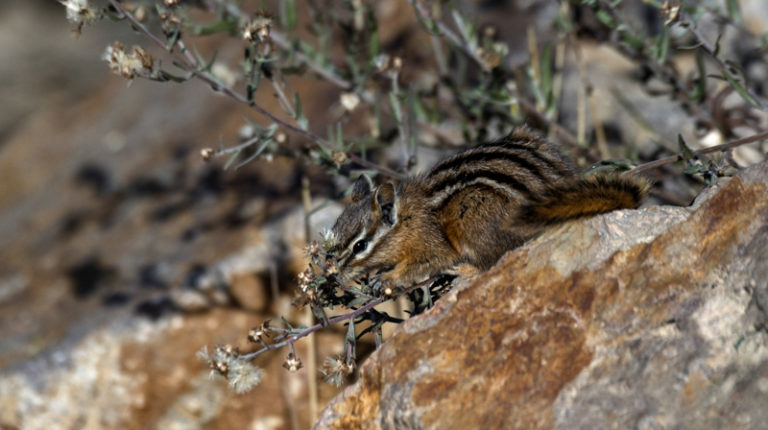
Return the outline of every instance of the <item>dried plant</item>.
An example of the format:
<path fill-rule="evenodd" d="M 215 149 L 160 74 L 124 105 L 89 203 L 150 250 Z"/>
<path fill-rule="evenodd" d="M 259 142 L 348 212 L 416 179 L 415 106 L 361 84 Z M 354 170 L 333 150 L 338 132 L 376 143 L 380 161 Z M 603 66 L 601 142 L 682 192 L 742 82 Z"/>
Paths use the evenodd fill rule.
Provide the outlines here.
<path fill-rule="evenodd" d="M 757 114 L 766 110 L 764 89 L 755 86 L 736 58 L 729 58 L 720 47 L 721 35 L 729 28 L 752 36 L 756 50 L 766 46 L 742 26 L 737 0 L 727 0 L 722 11 L 709 2 L 649 0 L 642 7 L 656 9 L 659 24 L 651 31 L 633 22 L 623 9 L 631 2 L 600 0 L 563 0 L 553 26 L 558 35 L 554 42 L 536 43 L 534 30 L 529 30 L 529 62 L 512 64 L 510 50 L 492 26 L 483 27 L 469 17 L 462 2 L 407 0 L 432 47 L 433 80 L 405 82 L 403 75 L 414 61 L 405 54 L 382 51 L 374 0 L 340 1 L 329 9 L 309 0 L 311 38 L 298 37 L 299 6 L 295 0 L 275 0 L 271 10 L 243 10 L 238 0 L 108 1 L 102 9 L 89 0 L 60 0 L 77 32 L 105 17 L 128 24 L 146 37 L 147 42 L 163 53 L 163 58 L 151 55 L 147 47 L 110 43 L 103 56 L 111 71 L 125 78 L 185 83 L 195 79 L 251 109 L 266 125 L 247 119 L 247 131 L 238 145 L 201 148 L 203 160 L 230 157 L 223 167 L 240 166 L 258 158 L 286 155 L 325 168 L 328 174 L 354 178 L 365 171 L 396 179 L 406 178 L 416 164 L 419 145 L 450 146 L 485 140 L 505 133 L 523 122 L 545 131 L 571 149 L 608 157 L 607 138 L 598 114 L 594 112 L 591 138 L 582 119 L 574 133 L 560 122 L 562 77 L 567 51 L 575 54 L 584 92 L 588 97 L 594 84 L 584 72 L 578 40 L 587 34 L 631 59 L 647 76 L 636 83 L 650 94 L 672 98 L 705 132 L 714 130 L 733 141 L 693 151 L 681 137 L 677 145 L 658 142 L 667 157 L 656 160 L 605 160 L 595 168 L 619 169 L 631 174 L 679 161 L 686 172 L 710 183 L 734 167 L 702 158 L 705 153 L 725 151 L 768 138 Z M 406 294 L 411 299 L 414 314 L 426 310 L 445 290 L 451 279 L 432 279 L 418 285 L 381 288 L 374 277 L 340 282 L 345 277 L 330 263 L 328 237 L 309 245 L 310 266 L 298 276 L 301 304 L 310 307 L 318 323 L 307 327 L 295 327 L 284 318 L 279 326 L 267 322 L 250 330 L 248 340 L 259 349 L 245 354 L 226 346 L 199 352 L 214 374 L 224 376 L 238 393 L 246 391 L 261 381 L 262 372 L 252 362 L 258 355 L 284 347 L 290 348 L 283 367 L 292 372 L 303 366 L 293 346 L 297 341 L 331 324 L 347 323 L 344 354 L 326 360 L 322 371 L 328 381 L 339 386 L 355 369 L 357 339 L 370 333 L 378 345 L 383 341 L 381 326 L 402 320 L 375 309 L 378 305 Z M 288 75 L 319 78 L 338 88 L 339 120 L 320 126 L 304 112 L 302 96 L 289 85 Z M 200 53 L 191 40 L 214 34 L 227 35 L 244 52 L 238 65 L 228 65 Z M 406 155 L 395 168 L 369 155 L 388 144 L 399 146 Z M 255 98 L 258 88 L 269 86 L 283 112 L 269 112 Z M 672 60 L 692 52 L 696 59 L 695 73 L 682 75 Z M 351 135 L 346 125 L 354 113 L 366 118 L 367 132 Z M 699 24 L 706 18 L 717 23 L 718 34 L 705 33 Z M 736 127 L 754 130 L 752 136 L 737 138 Z M 329 318 L 326 311 L 342 307 L 349 312 Z M 737 93 L 741 103 L 724 104 L 729 93 Z M 661 91 L 649 85 L 652 76 L 666 85 Z M 631 114 L 644 121 L 628 101 L 622 101 Z M 207 13 L 205 21 L 197 21 L 191 10 Z M 317 129 L 328 129 L 323 137 Z"/>

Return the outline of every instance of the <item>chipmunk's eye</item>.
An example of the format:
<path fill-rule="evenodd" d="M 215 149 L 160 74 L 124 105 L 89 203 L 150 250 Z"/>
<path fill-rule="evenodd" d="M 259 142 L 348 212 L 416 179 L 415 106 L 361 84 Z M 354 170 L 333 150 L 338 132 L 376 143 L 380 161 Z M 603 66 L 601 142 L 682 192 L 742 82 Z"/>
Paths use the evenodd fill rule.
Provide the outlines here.
<path fill-rule="evenodd" d="M 357 254 L 363 251 L 367 248 L 368 243 L 367 240 L 363 239 L 355 243 L 352 250 L 353 254 Z"/>

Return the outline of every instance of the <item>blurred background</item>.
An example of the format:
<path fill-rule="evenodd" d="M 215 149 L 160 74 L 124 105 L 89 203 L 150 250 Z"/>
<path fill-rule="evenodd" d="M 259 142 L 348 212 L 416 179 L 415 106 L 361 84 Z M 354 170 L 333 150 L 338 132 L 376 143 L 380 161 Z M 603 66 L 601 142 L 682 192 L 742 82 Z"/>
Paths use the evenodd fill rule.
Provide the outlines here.
<path fill-rule="evenodd" d="M 162 39 L 180 25 L 183 40 L 211 62 L 205 73 L 244 95 L 253 84 L 256 103 L 288 124 L 303 123 L 332 146 L 324 149 L 302 134 L 278 126 L 269 137 L 257 138 L 273 122 L 200 80 L 158 82 L 158 69 L 183 77 L 168 53 L 135 30 L 104 2 L 66 1 L 74 7 L 92 4 L 104 17 L 82 24 L 67 17 L 67 6 L 51 0 L 6 0 L 0 3 L 0 185 L 0 429 L 304 429 L 339 390 L 305 368 L 291 374 L 281 367 L 288 351 L 269 352 L 255 361 L 266 372 L 262 384 L 244 395 L 235 394 L 194 355 L 203 345 L 230 344 L 253 351 L 246 338 L 249 328 L 282 316 L 298 324 L 308 324 L 304 310 L 294 307 L 297 274 L 306 268 L 303 191 L 311 196 L 310 240 L 332 224 L 350 180 L 362 171 L 415 173 L 459 148 L 499 136 L 524 123 L 560 145 L 579 167 L 624 168 L 683 152 L 680 139 L 694 151 L 765 130 L 767 11 L 761 0 L 683 2 L 510 1 L 290 1 L 286 2 L 156 1 L 122 3 Z M 648 204 L 686 205 L 709 183 L 765 158 L 766 144 L 759 143 L 645 172 L 656 182 Z M 155 62 L 130 80 L 111 72 L 102 55 L 113 42 L 143 46 Z M 242 40 L 248 17 L 263 9 L 271 18 L 269 43 Z M 316 360 L 342 352 L 344 327 L 319 332 L 316 341 Z M 299 342 L 296 353 L 307 363 L 307 345 Z M 357 356 L 363 358 L 374 346 L 364 341 Z M 349 158 L 364 157 L 366 165 Z"/>

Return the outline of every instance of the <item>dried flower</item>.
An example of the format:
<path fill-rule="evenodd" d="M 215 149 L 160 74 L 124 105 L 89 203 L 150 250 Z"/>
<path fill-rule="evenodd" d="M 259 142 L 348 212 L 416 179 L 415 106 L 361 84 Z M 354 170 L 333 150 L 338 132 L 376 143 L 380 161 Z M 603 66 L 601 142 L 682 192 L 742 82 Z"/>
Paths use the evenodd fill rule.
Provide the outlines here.
<path fill-rule="evenodd" d="M 200 151 L 200 154 L 204 161 L 208 161 L 212 158 L 215 153 L 215 151 L 211 148 L 205 148 Z"/>
<path fill-rule="evenodd" d="M 66 8 L 66 12 L 67 20 L 77 25 L 75 31 L 78 35 L 84 25 L 91 23 L 100 17 L 98 10 L 89 3 L 89 0 L 59 0 L 62 5 Z"/>
<path fill-rule="evenodd" d="M 340 357 L 327 357 L 325 360 L 321 369 L 326 381 L 338 387 L 343 383 L 345 377 L 353 372 L 355 367 L 353 362 L 351 363 L 347 362 Z"/>
<path fill-rule="evenodd" d="M 396 70 L 394 71 L 398 71 L 402 68 L 403 64 L 403 61 L 401 57 L 397 56 L 394 56 L 391 61 L 390 68 Z"/>
<path fill-rule="evenodd" d="M 304 292 L 304 300 L 303 300 L 298 303 L 302 303 L 305 304 L 311 302 L 316 302 L 318 298 L 317 290 L 313 289 L 309 289 L 305 291 Z"/>
<path fill-rule="evenodd" d="M 390 63 L 390 56 L 386 54 L 379 54 L 378 56 L 374 58 L 373 62 L 379 72 L 383 72 L 384 71 L 389 67 Z"/>
<path fill-rule="evenodd" d="M 304 271 L 298 275 L 299 285 L 302 291 L 306 293 L 310 289 L 311 285 L 315 278 L 315 275 L 312 270 L 308 268 Z"/>
<path fill-rule="evenodd" d="M 671 2 L 669 0 L 665 1 L 660 10 L 661 17 L 664 19 L 664 25 L 668 26 L 675 22 L 679 19 L 680 8 L 680 4 L 677 2 Z"/>
<path fill-rule="evenodd" d="M 171 12 L 169 13 L 164 11 L 159 14 L 160 19 L 162 20 L 165 25 L 164 28 L 166 31 L 170 31 L 170 29 L 180 26 L 181 20 L 175 13 Z"/>
<path fill-rule="evenodd" d="M 283 367 L 290 371 L 290 372 L 294 372 L 302 368 L 303 366 L 300 359 L 292 352 L 288 354 L 288 355 L 284 363 L 283 362 Z"/>
<path fill-rule="evenodd" d="M 236 393 L 241 394 L 248 391 L 260 383 L 263 375 L 263 371 L 254 365 L 244 360 L 235 360 L 232 365 L 227 374 L 227 378 L 230 386 Z"/>
<path fill-rule="evenodd" d="M 221 82 L 224 86 L 229 87 L 234 86 L 237 81 L 239 77 L 238 73 L 229 67 L 225 64 L 217 61 L 211 67 L 211 74 Z"/>
<path fill-rule="evenodd" d="M 154 62 L 152 57 L 141 46 L 132 46 L 130 53 L 126 51 L 123 44 L 116 42 L 108 47 L 102 57 L 109 65 L 111 71 L 128 79 L 132 79 L 136 77 L 151 77 L 154 73 Z"/>
<path fill-rule="evenodd" d="M 141 5 L 137 6 L 133 13 L 134 13 L 134 17 L 140 22 L 144 22 L 146 20 L 147 16 L 147 10 L 145 6 L 144 5 Z"/>
<path fill-rule="evenodd" d="M 230 357 L 236 357 L 240 355 L 239 350 L 239 348 L 233 346 L 228 344 L 225 345 L 217 346 L 217 352 L 221 352 L 220 353 Z"/>
<path fill-rule="evenodd" d="M 263 375 L 263 371 L 240 357 L 236 348 L 224 346 L 222 347 L 217 347 L 212 354 L 208 352 L 207 347 L 203 347 L 197 354 L 198 358 L 202 359 L 208 363 L 211 369 L 211 376 L 221 375 L 227 379 L 230 386 L 238 393 L 244 393 L 260 383 Z"/>
<path fill-rule="evenodd" d="M 317 257 L 319 255 L 321 248 L 320 249 L 320 244 L 316 241 L 311 241 L 307 246 L 305 252 L 306 250 L 306 255 L 311 258 L 313 257 Z"/>
<path fill-rule="evenodd" d="M 322 241 L 321 245 L 325 251 L 330 251 L 334 245 L 335 237 L 334 233 L 332 229 L 324 229 L 321 233 Z"/>
<path fill-rule="evenodd" d="M 269 324 L 270 326 L 270 320 L 266 320 L 258 327 L 251 328 L 248 333 L 248 341 L 255 343 L 263 343 L 265 338 L 270 338 Z"/>
<path fill-rule="evenodd" d="M 501 42 L 497 42 L 492 45 L 490 49 L 478 48 L 477 53 L 482 58 L 483 66 L 486 70 L 491 70 L 499 66 L 510 50 L 507 45 Z"/>
<path fill-rule="evenodd" d="M 279 132 L 275 134 L 275 141 L 280 144 L 283 144 L 287 142 L 287 137 L 286 133 L 282 132 Z"/>
<path fill-rule="evenodd" d="M 268 41 L 270 35 L 272 20 L 269 16 L 260 15 L 255 17 L 254 19 L 246 23 L 243 30 L 243 39 L 249 42 L 252 42 L 257 40 L 263 42 Z"/>
<path fill-rule="evenodd" d="M 356 93 L 352 92 L 343 92 L 340 97 L 340 101 L 342 105 L 347 112 L 353 112 L 360 103 L 360 98 Z"/>
<path fill-rule="evenodd" d="M 343 151 L 334 151 L 332 155 L 332 160 L 334 164 L 337 168 L 341 168 L 348 160 L 348 155 Z"/>
<path fill-rule="evenodd" d="M 326 275 L 331 276 L 335 275 L 339 273 L 339 270 L 336 262 L 332 260 L 328 261 L 327 266 L 325 271 Z"/>
<path fill-rule="evenodd" d="M 238 131 L 238 137 L 243 141 L 249 140 L 255 136 L 256 130 L 251 124 L 243 124 Z"/>

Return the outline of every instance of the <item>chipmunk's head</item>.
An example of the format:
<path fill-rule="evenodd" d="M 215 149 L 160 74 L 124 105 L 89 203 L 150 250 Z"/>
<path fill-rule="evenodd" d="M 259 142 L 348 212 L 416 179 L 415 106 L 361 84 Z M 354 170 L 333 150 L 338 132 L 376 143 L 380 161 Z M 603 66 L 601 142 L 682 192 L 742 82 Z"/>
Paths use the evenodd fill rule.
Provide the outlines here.
<path fill-rule="evenodd" d="M 369 178 L 361 176 L 354 184 L 350 203 L 336 221 L 331 231 L 333 243 L 331 251 L 337 267 L 342 278 L 348 280 L 355 279 L 365 274 L 375 274 L 378 270 L 387 269 L 380 259 L 375 257 L 377 245 L 391 228 L 395 225 L 397 218 L 397 198 L 395 189 L 393 184 L 387 183 L 374 188 Z"/>

